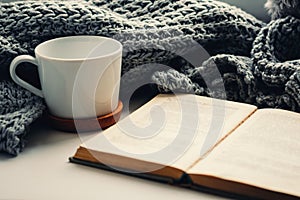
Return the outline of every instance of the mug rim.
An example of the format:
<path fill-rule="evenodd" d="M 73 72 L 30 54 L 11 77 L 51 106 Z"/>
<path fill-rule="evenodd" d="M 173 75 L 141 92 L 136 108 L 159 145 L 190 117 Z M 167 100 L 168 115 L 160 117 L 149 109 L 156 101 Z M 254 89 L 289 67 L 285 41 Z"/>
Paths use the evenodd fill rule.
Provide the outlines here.
<path fill-rule="evenodd" d="M 64 61 L 73 62 L 95 60 L 95 59 L 104 58 L 112 56 L 119 54 L 120 50 L 122 53 L 122 44 L 118 41 L 112 38 L 102 36 L 90 35 L 77 35 L 75 36 L 68 36 L 60 37 L 48 40 L 45 41 L 36 46 L 34 50 L 36 56 L 38 56 L 44 59 L 58 61 Z M 56 42 L 60 40 L 72 39 L 73 38 L 93 38 L 112 41 L 118 45 L 118 48 L 114 51 L 110 53 L 104 55 L 100 55 L 92 57 L 72 58 L 62 58 L 58 57 L 50 56 L 45 55 L 39 52 L 39 49 L 43 47 L 44 45 L 48 45 L 49 43 Z"/>

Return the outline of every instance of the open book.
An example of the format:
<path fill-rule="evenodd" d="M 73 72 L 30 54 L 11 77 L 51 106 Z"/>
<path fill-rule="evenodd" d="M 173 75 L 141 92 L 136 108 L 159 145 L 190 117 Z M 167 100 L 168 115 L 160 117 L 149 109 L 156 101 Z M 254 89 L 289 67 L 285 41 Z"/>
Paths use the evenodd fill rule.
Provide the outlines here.
<path fill-rule="evenodd" d="M 167 182 L 182 186 L 196 188 L 208 188 L 217 191 L 267 199 L 300 199 L 300 114 L 277 109 L 259 109 L 251 105 L 186 94 L 181 95 L 159 95 L 123 119 L 115 125 L 107 129 L 80 145 L 74 156 L 70 158 L 71 162 L 112 170 Z"/>

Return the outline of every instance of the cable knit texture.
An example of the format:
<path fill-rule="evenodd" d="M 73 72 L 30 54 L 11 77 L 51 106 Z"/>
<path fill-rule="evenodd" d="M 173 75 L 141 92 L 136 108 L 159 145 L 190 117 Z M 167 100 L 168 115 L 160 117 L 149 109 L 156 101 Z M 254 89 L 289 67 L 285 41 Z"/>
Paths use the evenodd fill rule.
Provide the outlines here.
<path fill-rule="evenodd" d="M 120 41 L 123 45 L 123 52 L 121 93 L 127 91 L 137 82 L 142 81 L 156 84 L 160 92 L 180 91 L 250 103 L 263 107 L 278 107 L 300 112 L 300 101 L 299 51 L 299 20 L 292 17 L 288 17 L 274 21 L 266 25 L 249 14 L 233 6 L 213 0 L 137 0 L 89 0 L 85 1 L 24 1 L 13 3 L 0 3 L 0 77 L 2 81 L 0 87 L 7 88 L 0 93 L 0 103 L 9 102 L 9 107 L 1 110 L 0 150 L 16 155 L 25 147 L 23 139 L 30 124 L 39 117 L 44 109 L 43 101 L 10 82 L 8 72 L 9 65 L 13 58 L 21 54 L 27 54 L 34 55 L 34 48 L 42 42 L 57 37 L 73 35 L 98 35 L 112 37 Z M 195 43 L 202 46 L 211 57 L 205 57 L 202 63 L 190 63 L 186 57 L 187 53 Z M 215 79 L 210 78 L 216 65 L 220 76 Z M 164 68 L 158 66 L 169 66 Z"/>
<path fill-rule="evenodd" d="M 0 150 L 3 150 L 13 155 L 17 155 L 24 147 L 25 143 L 25 139 L 24 137 L 27 131 L 29 125 L 36 119 L 41 116 L 42 112 L 45 107 L 41 99 L 33 95 L 29 92 L 10 82 L 2 81 L 0 84 L 0 142 Z"/>

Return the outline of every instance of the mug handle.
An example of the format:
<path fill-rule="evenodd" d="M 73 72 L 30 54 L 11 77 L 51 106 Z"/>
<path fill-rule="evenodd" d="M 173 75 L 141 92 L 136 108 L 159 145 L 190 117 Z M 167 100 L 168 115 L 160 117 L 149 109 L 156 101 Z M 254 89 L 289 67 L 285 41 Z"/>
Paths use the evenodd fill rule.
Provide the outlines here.
<path fill-rule="evenodd" d="M 37 59 L 29 55 L 20 55 L 13 59 L 13 60 L 10 65 L 10 74 L 15 83 L 16 83 L 21 86 L 38 96 L 42 97 L 42 98 L 44 97 L 43 94 L 42 90 L 39 89 L 26 82 L 17 76 L 16 71 L 15 71 L 17 66 L 22 63 L 24 62 L 28 62 L 35 65 L 36 66 L 38 66 Z"/>

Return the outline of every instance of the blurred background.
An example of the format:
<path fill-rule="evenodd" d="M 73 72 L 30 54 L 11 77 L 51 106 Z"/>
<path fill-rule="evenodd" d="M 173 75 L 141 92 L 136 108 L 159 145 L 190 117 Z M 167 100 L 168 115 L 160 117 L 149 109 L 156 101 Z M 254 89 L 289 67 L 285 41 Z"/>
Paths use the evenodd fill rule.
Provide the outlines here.
<path fill-rule="evenodd" d="M 266 22 L 268 22 L 270 19 L 269 15 L 267 13 L 266 9 L 264 8 L 264 4 L 265 4 L 267 0 L 218 0 L 224 2 L 225 2 L 229 4 L 234 5 L 249 13 L 253 15 L 257 18 Z"/>

